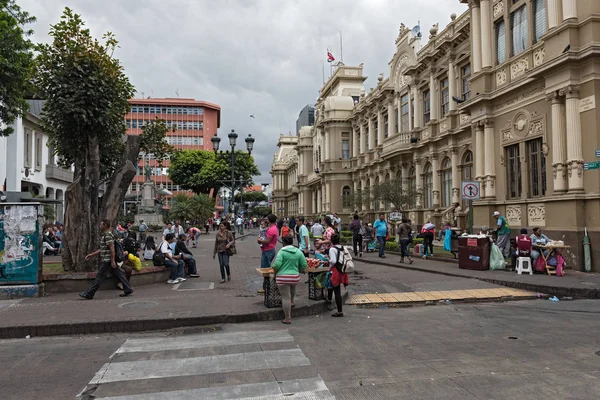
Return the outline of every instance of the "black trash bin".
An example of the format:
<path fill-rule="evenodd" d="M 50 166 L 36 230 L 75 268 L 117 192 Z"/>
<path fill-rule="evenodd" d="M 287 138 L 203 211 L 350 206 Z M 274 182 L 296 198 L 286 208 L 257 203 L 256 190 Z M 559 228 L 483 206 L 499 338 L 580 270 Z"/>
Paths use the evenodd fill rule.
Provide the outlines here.
<path fill-rule="evenodd" d="M 459 269 L 480 270 L 489 270 L 490 264 L 490 241 L 488 237 L 478 237 L 460 236 L 458 244 Z"/>

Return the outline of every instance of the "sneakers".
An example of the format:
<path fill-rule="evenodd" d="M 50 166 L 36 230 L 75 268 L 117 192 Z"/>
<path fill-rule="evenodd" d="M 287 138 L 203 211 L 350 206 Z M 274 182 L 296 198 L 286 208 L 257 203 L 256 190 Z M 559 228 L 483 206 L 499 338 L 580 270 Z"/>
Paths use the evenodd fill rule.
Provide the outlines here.
<path fill-rule="evenodd" d="M 186 279 L 182 277 L 178 278 L 175 281 L 175 283 L 179 283 L 187 281 L 186 280 Z"/>
<path fill-rule="evenodd" d="M 178 283 L 178 282 L 177 278 L 176 280 L 172 280 L 170 279 L 166 282 L 169 284 L 173 284 Z"/>
<path fill-rule="evenodd" d="M 198 274 L 190 274 L 189 277 L 194 278 L 198 278 L 201 276 Z"/>

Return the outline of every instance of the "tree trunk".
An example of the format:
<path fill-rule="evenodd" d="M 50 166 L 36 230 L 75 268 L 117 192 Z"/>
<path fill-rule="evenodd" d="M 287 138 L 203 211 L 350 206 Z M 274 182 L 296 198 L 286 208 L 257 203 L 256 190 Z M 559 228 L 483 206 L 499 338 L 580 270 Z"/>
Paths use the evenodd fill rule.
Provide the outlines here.
<path fill-rule="evenodd" d="M 112 225 L 115 225 L 119 210 L 130 185 L 137 172 L 136 166 L 141 144 L 141 136 L 128 135 L 125 144 L 125 148 L 115 172 L 107 183 L 106 191 L 103 197 L 100 214 L 102 219 L 108 219 Z"/>
<path fill-rule="evenodd" d="M 89 137 L 87 145 L 83 170 L 83 174 L 79 173 L 77 178 L 66 190 L 65 225 L 65 230 L 63 238 L 63 267 L 65 271 L 71 270 L 80 271 L 93 271 L 98 266 L 98 259 L 85 260 L 86 255 L 98 249 L 99 243 L 99 211 L 98 204 L 99 186 L 100 152 L 98 139 L 94 137 Z"/>

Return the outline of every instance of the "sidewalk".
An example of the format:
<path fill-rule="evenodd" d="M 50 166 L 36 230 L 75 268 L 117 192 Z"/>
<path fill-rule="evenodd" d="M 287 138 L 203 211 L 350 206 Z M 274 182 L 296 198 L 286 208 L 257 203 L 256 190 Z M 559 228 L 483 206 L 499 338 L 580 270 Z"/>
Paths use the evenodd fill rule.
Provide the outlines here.
<path fill-rule="evenodd" d="M 527 274 L 519 275 L 513 271 L 500 270 L 490 271 L 483 271 L 459 269 L 458 264 L 452 259 L 442 260 L 438 258 L 434 260 L 424 260 L 415 256 L 413 264 L 399 262 L 400 254 L 387 252 L 385 259 L 378 258 L 377 253 L 365 253 L 363 258 L 354 258 L 361 263 L 367 263 L 415 271 L 419 271 L 455 277 L 474 279 L 484 282 L 529 291 L 564 297 L 596 299 L 600 298 L 600 274 L 579 272 L 580 271 L 566 270 L 566 276 L 559 277 L 542 274 L 535 274 L 531 276 Z"/>

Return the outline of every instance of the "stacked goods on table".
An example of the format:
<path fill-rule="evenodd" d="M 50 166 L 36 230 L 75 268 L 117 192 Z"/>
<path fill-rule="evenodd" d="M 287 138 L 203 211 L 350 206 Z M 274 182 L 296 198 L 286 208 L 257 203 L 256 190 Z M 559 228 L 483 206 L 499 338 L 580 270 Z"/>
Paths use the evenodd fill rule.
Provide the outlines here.
<path fill-rule="evenodd" d="M 315 269 L 317 268 L 324 267 L 325 266 L 323 261 L 312 258 L 308 258 L 306 259 L 307 263 L 307 268 L 311 268 Z"/>

